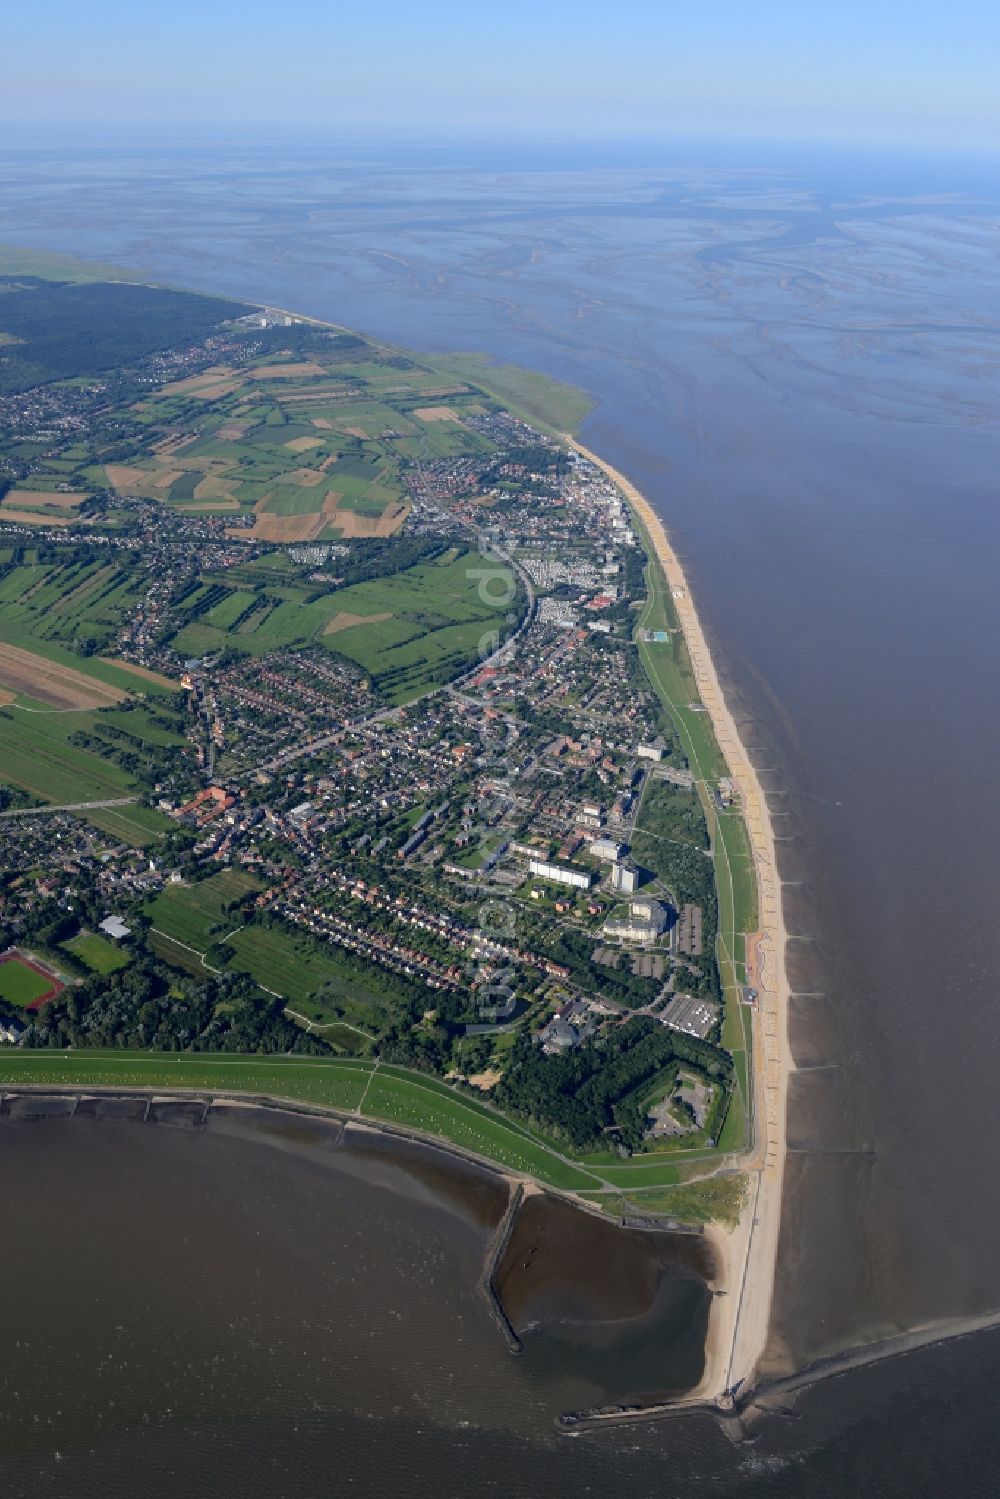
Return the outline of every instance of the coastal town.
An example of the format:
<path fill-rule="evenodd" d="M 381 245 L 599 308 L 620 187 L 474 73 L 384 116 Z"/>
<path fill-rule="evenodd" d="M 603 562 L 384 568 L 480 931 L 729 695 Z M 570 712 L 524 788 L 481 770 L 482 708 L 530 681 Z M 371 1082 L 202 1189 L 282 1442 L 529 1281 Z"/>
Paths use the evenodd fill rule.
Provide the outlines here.
<path fill-rule="evenodd" d="M 452 1080 L 580 1145 L 603 1140 L 616 1150 L 697 1149 L 740 1140 L 748 1107 L 723 1038 L 724 1012 L 712 827 L 739 821 L 739 793 L 724 773 L 698 785 L 673 719 L 649 677 L 645 653 L 676 658 L 683 644 L 675 623 L 646 624 L 648 547 L 619 488 L 587 457 L 469 388 L 440 385 L 424 425 L 449 441 L 411 443 L 396 465 L 399 522 L 379 535 L 317 530 L 281 545 L 257 536 L 262 508 L 233 517 L 230 491 L 187 486 L 218 501 L 172 505 L 154 497 L 136 455 L 151 451 L 172 464 L 203 429 L 223 361 L 253 364 L 269 331 L 297 381 L 304 364 L 285 338 L 324 348 L 315 332 L 269 314 L 244 316 L 183 351 L 160 353 L 109 381 L 15 392 L 0 401 L 1 460 L 21 497 L 0 507 L 0 606 L 51 647 L 146 677 L 85 717 L 62 741 L 66 756 L 98 756 L 120 795 L 74 796 L 72 773 L 59 797 L 29 772 L 4 776 L 0 943 L 15 964 L 35 964 L 37 981 L 3 997 L 5 1039 L 23 1045 L 90 1044 L 86 1008 L 71 1000 L 98 973 L 146 969 L 150 985 L 212 983 L 212 1038 L 234 989 L 255 989 L 311 1049 L 380 1057 Z M 111 480 L 52 521 L 59 491 L 31 491 L 66 453 L 102 461 Z M 628 1054 L 619 1086 L 599 1103 L 565 1100 L 568 1058 L 585 1078 L 611 1044 Z M 200 396 L 192 435 L 190 398 L 152 435 L 136 418 L 160 389 Z M 352 473 L 368 461 L 387 496 L 390 470 L 356 454 L 369 445 L 353 383 Z M 59 611 L 84 599 L 115 601 L 59 630 Z M 0 682 L 16 690 L 18 646 L 11 631 Z M 438 632 L 461 638 L 436 659 L 419 649 Z M 386 651 L 379 635 L 406 617 L 416 626 Z M 375 438 L 381 449 L 401 442 L 402 414 Z M 753 984 L 742 974 L 741 1002 L 754 1005 Z M 304 454 L 309 435 L 284 442 Z M 236 428 L 227 409 L 215 429 Z"/>

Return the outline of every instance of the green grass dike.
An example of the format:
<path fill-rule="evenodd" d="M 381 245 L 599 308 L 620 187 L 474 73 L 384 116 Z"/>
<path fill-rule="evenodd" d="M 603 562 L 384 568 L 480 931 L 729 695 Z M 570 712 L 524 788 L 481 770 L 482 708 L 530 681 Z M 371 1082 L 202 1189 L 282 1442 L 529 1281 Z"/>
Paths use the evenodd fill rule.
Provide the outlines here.
<path fill-rule="evenodd" d="M 600 1187 L 600 1178 L 577 1167 L 554 1148 L 489 1107 L 467 1098 L 434 1078 L 393 1066 L 380 1066 L 367 1059 L 208 1055 L 4 1049 L 0 1051 L 0 1084 L 78 1087 L 179 1089 L 267 1096 L 357 1114 L 359 1118 L 432 1136 L 491 1162 L 566 1191 Z"/>
<path fill-rule="evenodd" d="M 709 789 L 729 770 L 719 747 L 709 714 L 704 710 L 675 606 L 650 538 L 638 514 L 632 516 L 649 558 L 645 572 L 648 599 L 640 617 L 639 654 L 647 675 L 677 731 L 696 784 L 710 831 L 719 916 L 717 958 L 724 992 L 723 1043 L 735 1058 L 736 1088 L 719 1144 L 721 1153 L 746 1150 L 752 1107 L 750 1080 L 752 1044 L 750 1012 L 739 1004 L 739 987 L 746 982 L 745 935 L 758 927 L 757 883 L 748 835 L 742 814 L 737 810 L 719 811 Z M 667 636 L 665 640 L 641 639 L 642 630 Z"/>

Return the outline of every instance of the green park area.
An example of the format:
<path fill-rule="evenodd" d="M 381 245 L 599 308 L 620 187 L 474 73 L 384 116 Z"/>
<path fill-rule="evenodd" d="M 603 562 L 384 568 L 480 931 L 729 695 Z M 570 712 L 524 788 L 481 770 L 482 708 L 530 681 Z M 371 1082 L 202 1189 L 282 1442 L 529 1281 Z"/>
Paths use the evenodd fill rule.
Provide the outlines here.
<path fill-rule="evenodd" d="M 364 1023 L 385 1001 L 387 992 L 391 992 L 391 976 L 351 958 L 345 951 L 330 944 L 320 944 L 303 932 L 277 924 L 245 926 L 227 939 L 226 945 L 234 950 L 234 956 L 226 961 L 228 971 L 249 973 L 262 987 L 281 996 L 305 1019 L 323 1027 L 336 1017 Z"/>
<path fill-rule="evenodd" d="M 134 847 L 143 848 L 158 841 L 163 835 L 176 827 L 175 822 L 165 814 L 154 809 L 135 803 L 126 805 L 89 810 L 84 814 L 86 821 L 103 831 Z"/>
<path fill-rule="evenodd" d="M 745 1149 L 752 1104 L 750 1093 L 751 1032 L 748 1008 L 739 1004 L 739 987 L 746 982 L 744 934 L 755 930 L 758 922 L 756 877 L 745 823 L 739 811 L 720 811 L 710 791 L 728 771 L 708 715 L 701 704 L 686 645 L 666 580 L 640 519 L 634 516 L 650 558 L 646 568 L 647 601 L 639 622 L 641 630 L 667 636 L 661 640 L 640 639 L 639 652 L 644 667 L 678 735 L 694 777 L 711 838 L 719 916 L 717 955 L 725 999 L 722 1041 L 733 1056 L 736 1086 L 719 1145 L 726 1151 Z"/>

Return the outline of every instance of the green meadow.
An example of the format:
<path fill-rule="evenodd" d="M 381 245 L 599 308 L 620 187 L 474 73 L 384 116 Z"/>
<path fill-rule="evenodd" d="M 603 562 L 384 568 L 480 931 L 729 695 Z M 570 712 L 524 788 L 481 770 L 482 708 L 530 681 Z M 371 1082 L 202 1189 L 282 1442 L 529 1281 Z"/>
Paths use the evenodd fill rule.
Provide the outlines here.
<path fill-rule="evenodd" d="M 118 767 L 96 754 L 69 744 L 69 738 L 90 715 L 79 713 L 31 713 L 12 706 L 0 707 L 0 777 L 47 802 L 59 805 L 77 802 L 111 799 L 136 791 L 136 782 Z"/>
<path fill-rule="evenodd" d="M 46 1052 L 0 1049 L 0 1083 L 40 1085 L 175 1088 L 265 1095 L 358 1113 L 360 1117 L 435 1136 L 493 1162 L 567 1190 L 599 1187 L 600 1178 L 576 1166 L 551 1146 L 489 1108 L 424 1075 L 355 1058 L 306 1058 L 98 1052 Z"/>
<path fill-rule="evenodd" d="M 169 885 L 143 909 L 154 927 L 168 936 L 202 952 L 226 932 L 242 923 L 238 907 L 246 897 L 259 893 L 261 886 L 253 877 L 239 870 L 225 869 L 193 885 Z"/>

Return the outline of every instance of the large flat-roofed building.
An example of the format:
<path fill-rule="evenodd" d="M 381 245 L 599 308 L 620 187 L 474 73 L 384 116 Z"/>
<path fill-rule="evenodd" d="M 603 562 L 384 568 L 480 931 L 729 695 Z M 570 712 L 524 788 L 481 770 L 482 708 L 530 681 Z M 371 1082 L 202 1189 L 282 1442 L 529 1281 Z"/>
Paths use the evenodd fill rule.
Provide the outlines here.
<path fill-rule="evenodd" d="M 687 995 L 676 995 L 664 1009 L 660 1017 L 663 1023 L 670 1028 L 703 1040 L 707 1038 L 718 1021 L 719 1011 L 718 1006 L 713 1003 Z"/>
<path fill-rule="evenodd" d="M 606 861 L 615 862 L 620 858 L 622 851 L 622 845 L 609 838 L 600 838 L 591 842 L 589 846 L 589 852 L 595 858 Z"/>
<path fill-rule="evenodd" d="M 537 858 L 529 858 L 529 873 L 559 884 L 586 890 L 592 885 L 594 877 L 590 872 L 572 867 L 556 864 Z"/>
<path fill-rule="evenodd" d="M 121 918 L 115 915 L 110 915 L 99 923 L 99 930 L 117 941 L 121 941 L 131 935 L 131 930 Z"/>
<path fill-rule="evenodd" d="M 603 931 L 605 936 L 643 943 L 654 942 L 668 926 L 668 908 L 660 902 L 652 900 L 631 901 L 628 916 L 623 918 L 612 918 L 606 922 Z"/>

